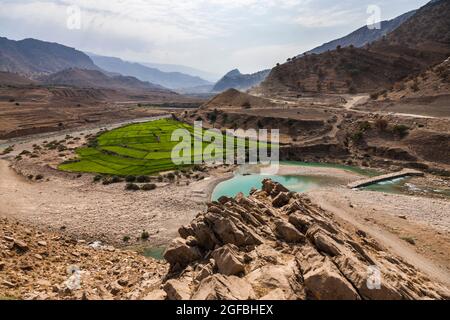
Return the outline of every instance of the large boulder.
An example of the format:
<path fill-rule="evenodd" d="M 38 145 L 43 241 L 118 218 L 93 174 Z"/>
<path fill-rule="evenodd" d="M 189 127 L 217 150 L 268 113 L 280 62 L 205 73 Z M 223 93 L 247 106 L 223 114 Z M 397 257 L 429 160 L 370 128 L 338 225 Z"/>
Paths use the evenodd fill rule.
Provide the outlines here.
<path fill-rule="evenodd" d="M 246 280 L 233 276 L 225 276 L 218 273 L 203 280 L 192 297 L 193 300 L 243 300 L 241 301 L 250 300 L 254 300 L 256 296 L 251 285 Z"/>
<path fill-rule="evenodd" d="M 208 212 L 205 216 L 205 218 L 210 224 L 214 232 L 223 244 L 233 244 L 237 246 L 258 245 L 263 243 L 263 239 L 250 227 L 245 224 L 239 219 L 217 213 Z"/>
<path fill-rule="evenodd" d="M 297 254 L 297 259 L 303 275 L 304 284 L 308 295 L 317 300 L 359 300 L 360 296 L 353 287 L 351 283 L 343 276 L 339 270 L 328 257 L 324 257 L 313 247 L 309 245 L 305 245 Z"/>
<path fill-rule="evenodd" d="M 175 279 L 170 279 L 172 280 L 169 280 L 164 284 L 163 289 L 165 291 L 168 300 L 189 300 L 191 297 L 191 291 L 188 282 Z"/>
<path fill-rule="evenodd" d="M 291 197 L 290 193 L 286 192 L 281 192 L 273 199 L 272 203 L 273 207 L 277 208 L 281 208 L 288 204 L 291 198 Z"/>
<path fill-rule="evenodd" d="M 228 276 L 233 275 L 237 275 L 241 273 L 245 272 L 245 266 L 243 262 L 243 258 L 239 255 L 238 248 L 232 244 L 228 244 L 216 250 L 212 253 L 212 257 L 213 257 L 220 273 Z"/>
<path fill-rule="evenodd" d="M 313 225 L 314 221 L 312 218 L 306 215 L 298 213 L 294 213 L 289 216 L 289 217 L 288 221 L 304 234 L 307 232 L 309 228 Z"/>
<path fill-rule="evenodd" d="M 196 247 L 192 247 L 188 245 L 184 239 L 180 238 L 177 238 L 172 241 L 170 245 L 164 254 L 164 257 L 171 266 L 172 268 L 176 267 L 183 268 L 193 262 L 198 260 L 202 258 L 200 250 Z"/>
<path fill-rule="evenodd" d="M 268 179 L 264 179 L 262 183 L 263 186 L 262 189 L 264 191 L 269 195 L 273 197 L 276 197 L 279 193 L 284 192 L 289 192 L 289 190 L 279 183 L 272 181 L 274 180 Z"/>
<path fill-rule="evenodd" d="M 271 300 L 295 300 L 304 298 L 304 293 L 303 288 L 299 280 L 299 272 L 295 258 L 290 261 L 284 262 L 284 265 L 276 265 L 268 264 L 254 270 L 245 277 L 252 285 L 255 291 Z"/>
<path fill-rule="evenodd" d="M 275 232 L 278 237 L 283 240 L 289 243 L 297 243 L 304 242 L 306 238 L 305 237 L 305 236 L 298 231 L 293 225 L 284 220 L 281 219 L 275 222 Z"/>
<path fill-rule="evenodd" d="M 409 297 L 402 295 L 402 290 L 401 286 L 397 284 L 395 287 L 388 282 L 386 278 L 379 279 L 379 287 L 371 287 L 369 280 L 370 273 L 373 267 L 365 264 L 358 260 L 357 258 L 348 256 L 337 256 L 333 260 L 345 277 L 351 281 L 363 298 L 371 300 L 399 300 Z M 402 273 L 403 272 L 397 269 L 398 273 Z M 384 274 L 380 272 L 380 278 Z"/>

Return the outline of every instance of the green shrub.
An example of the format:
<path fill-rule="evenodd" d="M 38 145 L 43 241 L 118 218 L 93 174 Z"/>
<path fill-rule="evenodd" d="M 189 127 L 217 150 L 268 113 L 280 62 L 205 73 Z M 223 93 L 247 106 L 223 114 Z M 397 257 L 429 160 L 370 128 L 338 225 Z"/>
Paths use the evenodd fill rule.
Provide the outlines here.
<path fill-rule="evenodd" d="M 395 125 L 393 128 L 393 133 L 401 137 L 405 137 L 407 135 L 409 131 L 409 127 L 408 127 L 404 125 Z"/>
<path fill-rule="evenodd" d="M 150 182 L 150 178 L 147 176 L 138 176 L 136 179 L 137 182 L 140 183 L 146 183 Z"/>
<path fill-rule="evenodd" d="M 101 175 L 96 175 L 93 179 L 94 182 L 98 182 L 101 181 L 102 177 Z"/>
<path fill-rule="evenodd" d="M 170 172 L 172 173 L 168 173 L 167 176 L 167 178 L 172 181 L 175 180 L 176 177 L 174 173 Z"/>
<path fill-rule="evenodd" d="M 130 239 L 130 236 L 124 236 L 122 240 L 124 241 L 122 242 L 126 242 L 126 243 L 130 241 L 131 237 Z"/>
<path fill-rule="evenodd" d="M 126 175 L 125 181 L 129 183 L 132 183 L 136 181 L 136 177 L 132 175 L 128 175 L 127 177 Z"/>
<path fill-rule="evenodd" d="M 371 129 L 371 125 L 368 121 L 364 121 L 359 123 L 359 130 L 363 132 L 367 131 L 367 130 Z"/>
<path fill-rule="evenodd" d="M 363 139 L 363 135 L 364 136 L 362 131 L 359 131 L 355 133 L 351 136 L 351 139 L 355 142 L 359 142 Z"/>
<path fill-rule="evenodd" d="M 251 103 L 248 101 L 244 102 L 244 104 L 243 102 L 242 107 L 246 109 L 250 109 L 251 107 Z"/>
<path fill-rule="evenodd" d="M 148 233 L 146 230 L 143 230 L 142 234 L 141 235 L 141 239 L 144 240 L 148 240 L 150 237 L 149 231 Z"/>
<path fill-rule="evenodd" d="M 384 119 L 377 119 L 375 123 L 375 127 L 380 131 L 385 131 L 387 129 L 388 125 L 388 121 Z"/>
<path fill-rule="evenodd" d="M 154 184 L 147 184 L 143 185 L 141 189 L 144 191 L 151 191 L 156 189 L 158 187 Z"/>
<path fill-rule="evenodd" d="M 38 174 L 37 176 L 36 174 L 35 180 L 42 180 L 44 178 L 42 174 Z"/>
<path fill-rule="evenodd" d="M 117 176 L 113 176 L 111 179 L 111 183 L 119 183 L 124 181 L 119 177 Z"/>
<path fill-rule="evenodd" d="M 137 185 L 133 183 L 128 183 L 125 188 L 125 190 L 130 191 L 139 191 L 140 189 L 141 188 Z"/>

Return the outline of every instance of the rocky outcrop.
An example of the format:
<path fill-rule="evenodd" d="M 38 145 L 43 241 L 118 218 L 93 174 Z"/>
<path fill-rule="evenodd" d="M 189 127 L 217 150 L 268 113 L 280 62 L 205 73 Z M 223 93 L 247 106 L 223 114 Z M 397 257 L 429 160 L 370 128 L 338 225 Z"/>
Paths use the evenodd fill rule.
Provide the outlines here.
<path fill-rule="evenodd" d="M 428 279 L 412 266 L 382 249 L 380 245 L 363 233 L 340 226 L 331 214 L 314 205 L 304 196 L 288 192 L 283 186 L 270 180 L 265 180 L 261 191 L 254 190 L 248 199 L 241 194 L 233 199 L 224 197 L 208 205 L 207 211 L 199 215 L 191 224 L 180 229 L 180 236 L 191 241 L 175 240 L 168 251 L 198 252 L 202 257 L 191 262 L 183 270 L 178 270 L 180 265 L 186 265 L 184 254 L 177 259 L 176 255 L 171 256 L 171 270 L 163 287 L 169 298 L 246 300 L 253 299 L 287 300 L 302 299 L 328 300 L 397 299 L 445 299 L 450 297 L 448 289 Z M 176 291 L 184 294 L 174 294 L 173 280 L 183 282 Z M 186 248 L 188 242 L 192 248 Z"/>

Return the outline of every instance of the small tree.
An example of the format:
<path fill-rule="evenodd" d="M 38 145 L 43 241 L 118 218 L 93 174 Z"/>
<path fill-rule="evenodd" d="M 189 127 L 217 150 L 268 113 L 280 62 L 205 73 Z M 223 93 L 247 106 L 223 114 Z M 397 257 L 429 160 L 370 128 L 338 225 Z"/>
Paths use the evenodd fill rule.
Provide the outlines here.
<path fill-rule="evenodd" d="M 388 121 L 384 119 L 377 119 L 375 123 L 375 127 L 380 131 L 385 131 L 387 129 L 388 125 Z"/>

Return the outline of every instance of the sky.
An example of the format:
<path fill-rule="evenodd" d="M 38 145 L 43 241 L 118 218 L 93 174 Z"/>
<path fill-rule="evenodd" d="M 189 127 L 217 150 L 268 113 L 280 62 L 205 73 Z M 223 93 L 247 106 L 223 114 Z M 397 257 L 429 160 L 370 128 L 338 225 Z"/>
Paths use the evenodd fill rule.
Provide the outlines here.
<path fill-rule="evenodd" d="M 85 51 L 108 56 L 114 56 L 130 61 L 186 65 L 220 75 L 238 67 L 245 74 L 273 67 L 280 62 L 349 33 L 371 21 L 387 20 L 426 4 L 428 0 L 237 0 L 45 0 L 38 1 L 20 0 L 0 0 L 0 36 L 16 40 L 31 38 L 60 43 Z"/>

